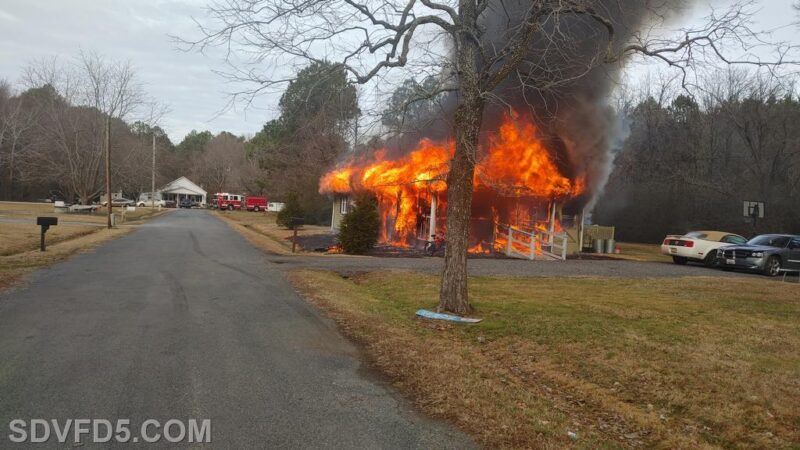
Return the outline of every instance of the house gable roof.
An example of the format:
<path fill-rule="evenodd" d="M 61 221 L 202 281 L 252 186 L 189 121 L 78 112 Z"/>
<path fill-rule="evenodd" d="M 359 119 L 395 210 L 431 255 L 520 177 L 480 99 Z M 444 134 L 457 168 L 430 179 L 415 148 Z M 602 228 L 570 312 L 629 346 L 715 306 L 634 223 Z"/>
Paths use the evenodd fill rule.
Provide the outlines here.
<path fill-rule="evenodd" d="M 177 179 L 170 182 L 163 186 L 160 190 L 161 192 L 174 193 L 185 193 L 197 195 L 206 195 L 207 192 L 190 180 L 184 176 L 182 176 Z"/>

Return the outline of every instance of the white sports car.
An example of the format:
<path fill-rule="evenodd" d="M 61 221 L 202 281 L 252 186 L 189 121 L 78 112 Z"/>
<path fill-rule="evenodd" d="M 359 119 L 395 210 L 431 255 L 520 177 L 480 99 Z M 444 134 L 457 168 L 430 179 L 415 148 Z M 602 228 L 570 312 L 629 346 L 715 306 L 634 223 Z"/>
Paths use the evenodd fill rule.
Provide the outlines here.
<path fill-rule="evenodd" d="M 713 267 L 717 265 L 716 254 L 716 249 L 730 245 L 740 245 L 747 242 L 747 239 L 739 235 L 731 233 L 716 231 L 693 231 L 683 235 L 670 235 L 665 238 L 661 246 L 662 253 L 672 256 L 674 263 L 682 265 L 690 261 L 701 262 L 709 267 Z"/>

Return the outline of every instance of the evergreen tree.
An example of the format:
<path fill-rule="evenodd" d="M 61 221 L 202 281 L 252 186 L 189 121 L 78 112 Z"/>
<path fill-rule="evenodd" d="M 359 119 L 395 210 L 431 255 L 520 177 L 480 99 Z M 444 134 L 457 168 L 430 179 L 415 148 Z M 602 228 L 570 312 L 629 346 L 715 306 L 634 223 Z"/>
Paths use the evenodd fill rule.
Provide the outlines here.
<path fill-rule="evenodd" d="M 278 214 L 276 220 L 277 224 L 286 228 L 292 228 L 291 219 L 294 217 L 305 218 L 305 212 L 302 207 L 297 193 L 291 192 L 285 197 L 284 207 Z"/>
<path fill-rule="evenodd" d="M 370 250 L 378 241 L 380 225 L 380 218 L 377 207 L 377 202 L 375 198 L 365 194 L 358 197 L 355 202 L 353 209 L 347 214 L 343 218 L 338 238 L 341 246 L 346 253 L 355 254 L 363 254 Z"/>

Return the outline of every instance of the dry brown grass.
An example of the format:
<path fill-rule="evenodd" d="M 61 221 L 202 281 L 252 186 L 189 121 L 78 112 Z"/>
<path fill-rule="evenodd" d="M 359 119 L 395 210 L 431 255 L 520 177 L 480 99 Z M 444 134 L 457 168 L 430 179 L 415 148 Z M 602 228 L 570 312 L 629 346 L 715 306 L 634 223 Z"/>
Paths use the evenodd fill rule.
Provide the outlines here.
<path fill-rule="evenodd" d="M 0 222 L 0 256 L 6 256 L 14 254 L 38 249 L 40 244 L 40 228 L 33 223 L 4 223 Z M 46 235 L 46 241 L 48 246 L 57 243 L 96 232 L 101 228 L 94 226 L 66 225 L 59 225 L 50 228 Z"/>
<path fill-rule="evenodd" d="M 0 219 L 4 218 L 34 220 L 38 216 L 53 216 L 58 217 L 60 222 L 71 222 L 91 224 L 105 224 L 107 220 L 105 208 L 101 208 L 92 214 L 55 213 L 53 204 L 49 203 L 15 202 L 0 202 Z M 125 221 L 121 221 L 122 208 L 114 208 L 114 212 L 120 217 L 119 224 L 126 223 L 137 223 L 169 211 L 166 209 L 159 210 L 158 208 L 153 209 L 148 207 L 142 208 L 137 207 L 134 211 L 124 211 Z"/>
<path fill-rule="evenodd" d="M 637 261 L 664 262 L 671 262 L 671 257 L 662 253 L 661 252 L 660 244 L 652 244 L 630 243 L 621 242 L 616 245 L 620 248 L 620 254 L 606 254 L 605 256 L 618 259 Z"/>
<path fill-rule="evenodd" d="M 457 326 L 414 319 L 414 310 L 436 305 L 437 277 L 401 272 L 378 272 L 345 279 L 333 273 L 304 270 L 290 276 L 299 289 L 329 312 L 346 332 L 364 344 L 369 359 L 388 375 L 428 413 L 451 420 L 487 447 L 521 448 L 604 447 L 691 448 L 797 448 L 800 443 L 800 300 L 798 285 L 755 279 L 522 279 L 476 278 L 471 280 L 472 299 L 484 322 L 473 326 Z M 579 434 L 575 442 L 566 435 L 569 430 Z"/>
<path fill-rule="evenodd" d="M 106 223 L 106 217 L 101 212 L 93 215 L 85 214 L 55 214 L 53 204 L 16 202 L 0 202 L 0 290 L 13 285 L 24 275 L 35 269 L 60 261 L 79 251 L 93 248 L 103 242 L 131 231 L 130 225 L 136 225 L 168 211 L 148 208 L 138 208 L 134 211 L 126 212 L 125 226 L 111 230 L 97 225 Z M 39 251 L 40 228 L 34 223 L 37 216 L 57 216 L 60 224 L 50 228 L 46 235 L 47 251 L 43 253 Z M 11 222 L 1 222 L 8 218 Z"/>
<path fill-rule="evenodd" d="M 241 233 L 249 240 L 259 247 L 270 252 L 280 254 L 291 254 L 291 237 L 294 231 L 278 226 L 275 221 L 276 213 L 258 213 L 246 211 L 215 211 L 216 215 L 228 223 Z M 330 228 L 323 226 L 307 225 L 298 230 L 298 236 L 316 235 L 329 232 Z M 299 246 L 296 251 L 301 252 Z"/>

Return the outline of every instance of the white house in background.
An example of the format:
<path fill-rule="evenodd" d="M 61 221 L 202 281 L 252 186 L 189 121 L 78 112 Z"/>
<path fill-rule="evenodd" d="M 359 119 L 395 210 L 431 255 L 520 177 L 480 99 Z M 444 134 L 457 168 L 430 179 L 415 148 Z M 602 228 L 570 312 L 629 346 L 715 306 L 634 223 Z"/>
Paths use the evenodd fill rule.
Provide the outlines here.
<path fill-rule="evenodd" d="M 159 189 L 162 198 L 166 201 L 172 200 L 176 202 L 176 205 L 179 205 L 181 200 L 188 197 L 191 201 L 199 203 L 202 207 L 206 205 L 207 192 L 187 178 L 183 176 L 165 185 Z"/>

